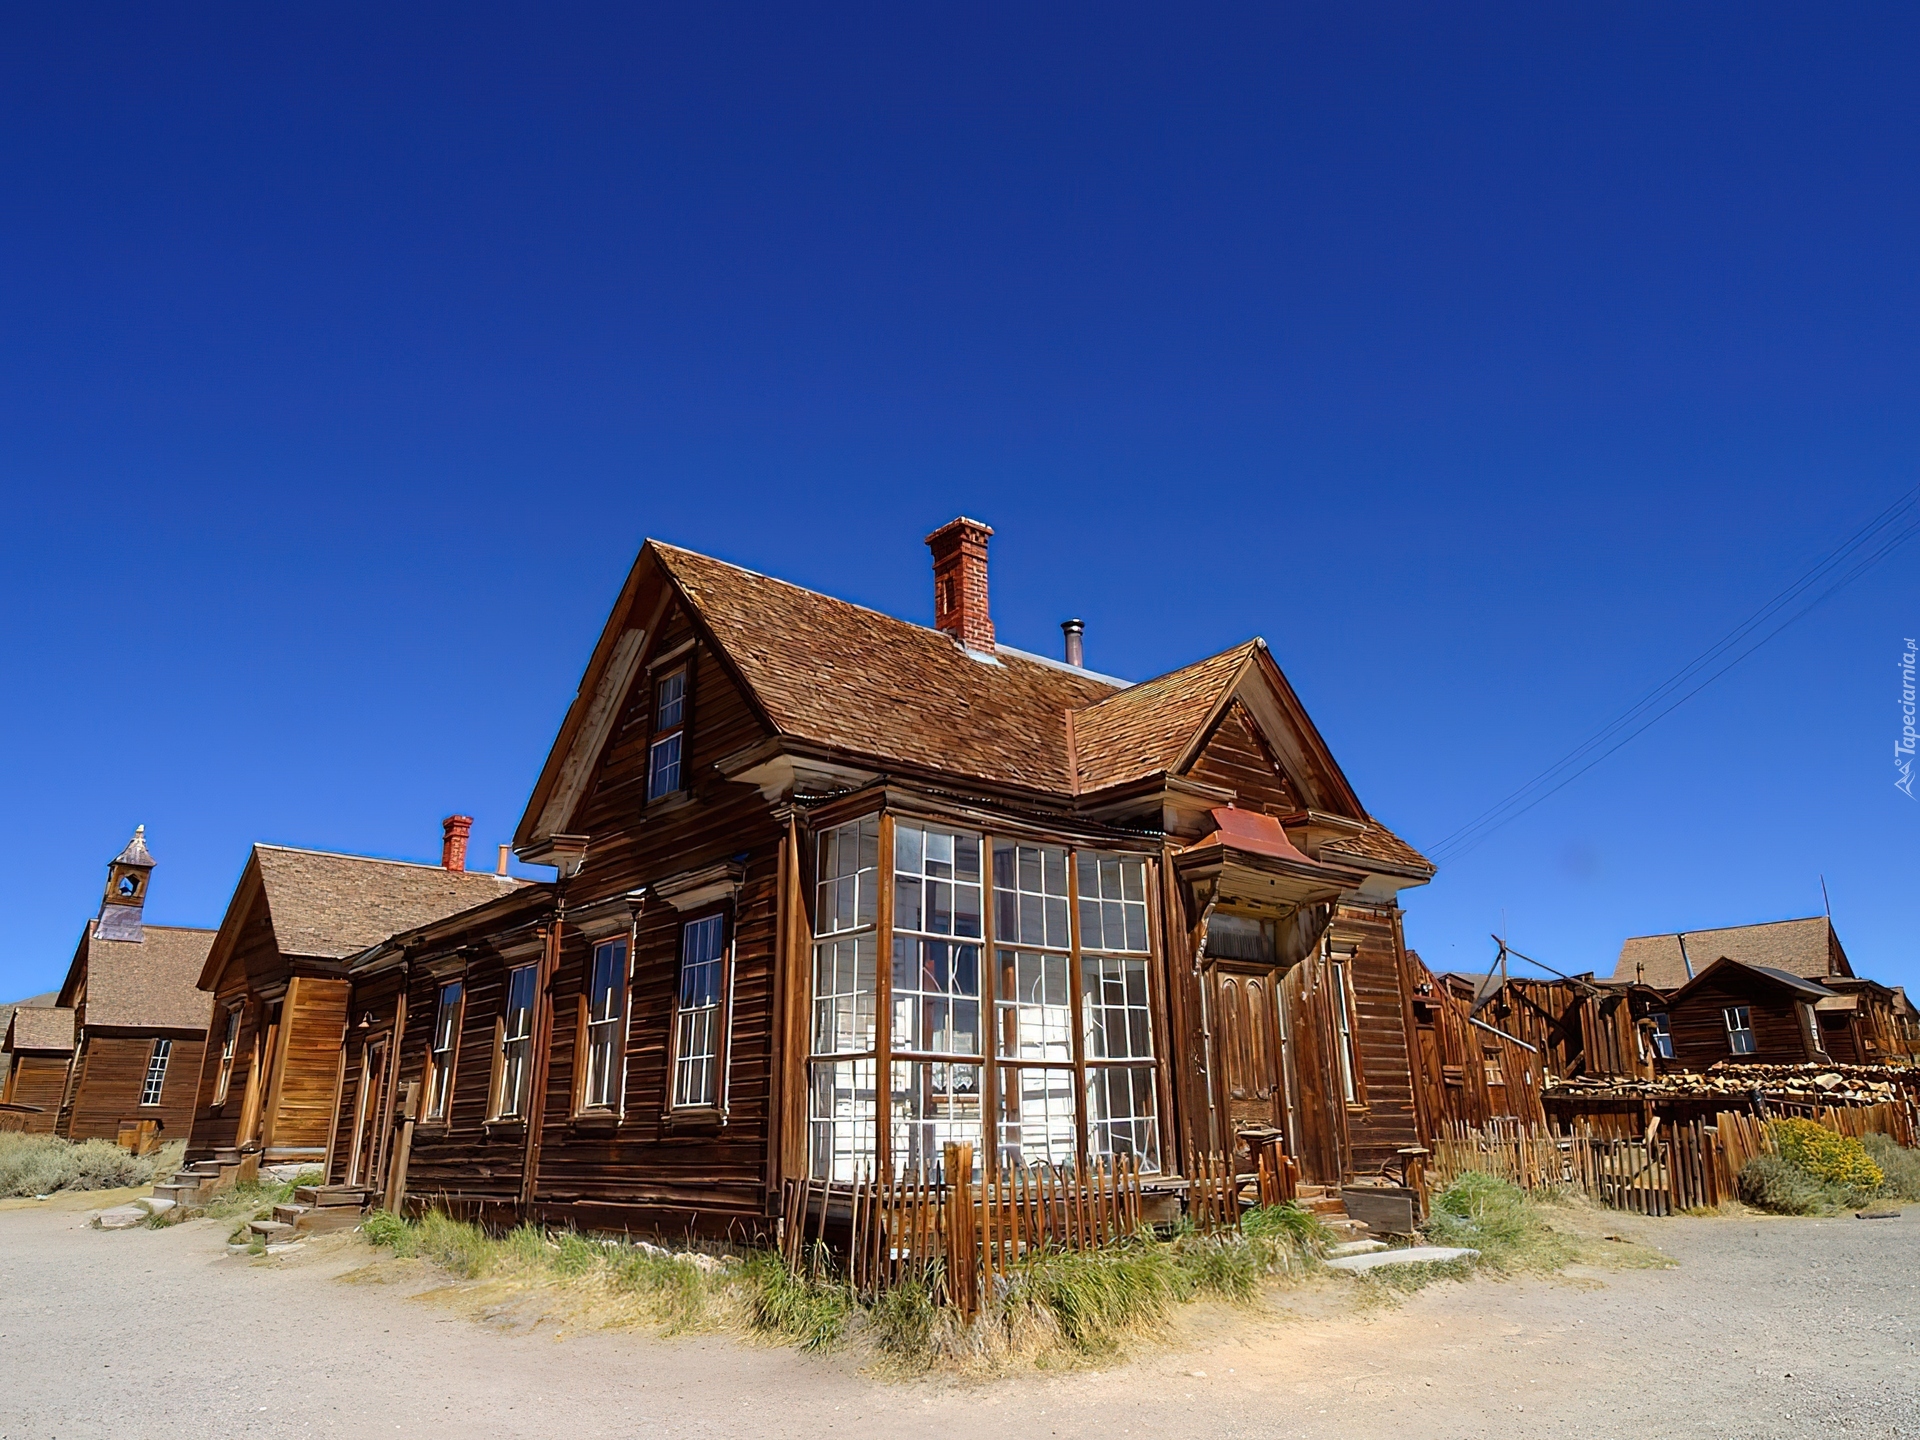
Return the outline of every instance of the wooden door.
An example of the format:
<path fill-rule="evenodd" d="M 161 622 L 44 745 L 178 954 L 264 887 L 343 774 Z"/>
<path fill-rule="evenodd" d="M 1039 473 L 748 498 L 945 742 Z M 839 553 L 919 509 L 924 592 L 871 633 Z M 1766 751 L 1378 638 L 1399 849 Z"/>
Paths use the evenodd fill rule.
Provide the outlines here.
<path fill-rule="evenodd" d="M 347 1180 L 349 1186 L 377 1187 L 385 1147 L 386 1127 L 381 1123 L 385 1108 L 385 1094 L 389 1079 L 388 1036 L 383 1034 L 368 1039 L 363 1048 L 361 1073 L 356 1099 L 354 1136 Z"/>
<path fill-rule="evenodd" d="M 1212 978 L 1217 1018 L 1215 1028 L 1219 1087 L 1229 1135 L 1250 1129 L 1285 1129 L 1285 1096 L 1279 1016 L 1275 990 L 1277 975 L 1271 967 L 1250 968 L 1215 965 Z"/>

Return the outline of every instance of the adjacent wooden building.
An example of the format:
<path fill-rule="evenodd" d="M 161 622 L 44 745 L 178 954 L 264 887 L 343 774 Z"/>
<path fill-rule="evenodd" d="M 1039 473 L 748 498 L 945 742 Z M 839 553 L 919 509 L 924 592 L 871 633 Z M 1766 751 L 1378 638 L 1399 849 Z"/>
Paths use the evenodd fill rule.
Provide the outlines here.
<path fill-rule="evenodd" d="M 602 1228 L 763 1230 L 790 1179 L 845 1185 L 864 1173 L 939 1175 L 946 1141 L 971 1141 L 979 1168 L 1129 1158 L 1170 1184 L 1200 1157 L 1278 1138 L 1310 1186 L 1394 1178 L 1434 1122 L 1414 1077 L 1415 999 L 1397 894 L 1430 879 L 1434 868 L 1368 812 L 1263 642 L 1257 639 L 1138 685 L 1089 670 L 1074 621 L 1062 661 L 1000 644 L 988 610 L 988 527 L 962 518 L 932 535 L 934 626 L 916 625 L 656 541 L 645 544 L 621 590 L 515 835 L 516 853 L 558 876 L 329 959 L 330 1024 L 349 1021 L 330 1138 L 302 1131 L 303 1154 L 331 1146 L 330 1178 L 492 1219 L 532 1216 Z M 244 904 L 238 896 L 208 974 L 237 995 Z"/>
<path fill-rule="evenodd" d="M 522 883 L 503 875 L 465 870 L 468 818 L 451 816 L 445 823 L 441 866 L 262 844 L 254 845 L 217 934 L 210 932 L 195 978 L 212 1010 L 211 1036 L 203 1060 L 197 1054 L 186 1098 L 192 1120 L 189 1162 L 231 1150 L 258 1153 L 263 1162 L 325 1162 L 342 1080 L 346 1034 L 359 1015 L 350 1013 L 346 958 L 387 936 L 511 891 Z"/>
<path fill-rule="evenodd" d="M 1615 984 L 1632 984 L 1663 993 L 1666 1002 L 1647 1007 L 1651 1041 L 1660 1062 L 1671 1068 L 1700 1068 L 1719 1060 L 1763 1056 L 1772 1062 L 1790 1058 L 1849 1063 L 1913 1063 L 1920 1060 L 1920 1022 L 1904 991 L 1858 976 L 1828 916 L 1817 916 L 1762 924 L 1638 937 L 1625 941 L 1613 976 Z M 1737 965 L 1709 980 L 1708 972 L 1724 959 Z"/>
<path fill-rule="evenodd" d="M 4 1053 L 4 1082 L 0 1089 L 0 1104 L 23 1107 L 26 1112 L 17 1117 L 15 1128 L 26 1133 L 45 1134 L 54 1132 L 71 1065 L 75 1040 L 75 1011 L 51 1006 L 20 1005 L 13 1007 L 0 1051 Z"/>
<path fill-rule="evenodd" d="M 184 1139 L 192 1123 L 194 1085 L 207 1032 L 209 1001 L 196 984 L 214 934 L 210 930 L 146 924 L 144 910 L 154 864 L 141 827 L 111 864 L 99 914 L 86 925 L 56 1002 L 73 1014 L 75 1033 L 73 1051 L 54 1131 L 67 1139 L 116 1138 L 123 1123 L 155 1122 L 164 1139 Z"/>

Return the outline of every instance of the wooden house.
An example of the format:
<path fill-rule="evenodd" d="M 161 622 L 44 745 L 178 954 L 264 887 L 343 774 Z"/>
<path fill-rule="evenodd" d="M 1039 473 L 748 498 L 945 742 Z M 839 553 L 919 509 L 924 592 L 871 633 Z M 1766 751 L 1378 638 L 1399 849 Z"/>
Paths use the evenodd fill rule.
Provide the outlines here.
<path fill-rule="evenodd" d="M 931 535 L 934 625 L 913 624 L 656 541 L 644 545 L 611 612 L 514 838 L 517 854 L 558 878 L 391 937 L 351 960 L 350 1028 L 330 1177 L 500 1220 L 528 1214 L 600 1228 L 762 1229 L 791 1179 L 845 1185 L 864 1173 L 939 1175 L 946 1141 L 972 1141 L 978 1168 L 1130 1158 L 1167 1183 L 1201 1157 L 1279 1136 L 1309 1186 L 1392 1174 L 1429 1130 L 1413 1071 L 1411 989 L 1397 892 L 1429 880 L 1434 867 L 1369 814 L 1263 642 L 1257 639 L 1137 685 L 1089 670 L 1074 621 L 1060 661 L 1000 643 L 988 611 L 987 526 L 961 518 Z"/>
<path fill-rule="evenodd" d="M 32 1107 L 18 1117 L 17 1128 L 26 1133 L 53 1133 L 63 1099 L 74 1050 L 75 1017 L 72 1009 L 49 1006 L 22 1005 L 13 1007 L 0 1051 L 4 1051 L 4 1084 L 0 1091 L 0 1105 Z"/>
<path fill-rule="evenodd" d="M 264 1163 L 325 1161 L 343 1072 L 344 1040 L 355 1017 L 349 1014 L 345 959 L 390 934 L 478 904 L 521 886 L 506 875 L 464 869 L 469 818 L 456 816 L 443 823 L 442 864 L 435 865 L 261 844 L 254 845 L 221 925 L 197 972 L 198 984 L 212 996 L 213 1025 L 203 1063 L 197 1065 L 189 1162 L 236 1150 L 257 1153 Z"/>
<path fill-rule="evenodd" d="M 1737 981 L 1765 989 L 1772 1007 L 1812 1005 L 1814 1030 L 1805 1046 L 1809 1058 L 1849 1063 L 1912 1063 L 1920 1060 L 1920 1026 L 1904 991 L 1858 976 L 1828 917 L 1818 916 L 1760 924 L 1630 938 L 1623 946 L 1613 977 L 1615 984 L 1634 983 L 1675 998 L 1705 974 L 1712 962 L 1724 957 L 1760 971 L 1812 983 L 1824 992 L 1790 999 L 1778 983 L 1768 990 L 1763 979 Z M 1669 1038 L 1678 1021 L 1672 1004 L 1649 1006 L 1650 1038 L 1660 1060 L 1676 1068 L 1695 1067 L 1693 1057 L 1727 1058 L 1727 1044 L 1708 1033 L 1699 1035 L 1688 1046 Z M 1767 1023 L 1779 1027 L 1777 1044 L 1790 1051 L 1794 1044 L 1778 1016 Z"/>
<path fill-rule="evenodd" d="M 1837 1059 L 1828 1052 L 1817 1006 L 1837 995 L 1821 983 L 1778 969 L 1721 956 L 1703 969 L 1693 979 L 1666 998 L 1661 1035 L 1672 1069 L 1699 1071 L 1721 1062 L 1777 1064 L 1824 1062 Z"/>
<path fill-rule="evenodd" d="M 98 915 L 86 925 L 56 1002 L 74 1013 L 75 1044 L 55 1130 L 67 1139 L 116 1138 L 123 1123 L 153 1122 L 166 1139 L 184 1139 L 191 1124 L 193 1087 L 208 1026 L 209 1000 L 196 983 L 214 933 L 210 930 L 146 924 L 144 910 L 154 863 L 140 827 L 124 850 L 109 864 L 107 885 Z"/>

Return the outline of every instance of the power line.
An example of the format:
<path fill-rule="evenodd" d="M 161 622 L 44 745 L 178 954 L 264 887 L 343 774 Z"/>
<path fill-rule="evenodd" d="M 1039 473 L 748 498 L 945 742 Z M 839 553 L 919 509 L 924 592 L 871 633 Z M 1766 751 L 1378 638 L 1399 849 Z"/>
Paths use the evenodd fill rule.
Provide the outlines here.
<path fill-rule="evenodd" d="M 1903 495 L 1821 558 L 1815 565 L 1699 655 L 1558 761 L 1428 849 L 1436 860 L 1455 860 L 1586 772 L 1706 688 L 1776 636 L 1863 575 L 1920 532 L 1920 491 Z M 1820 585 L 1831 580 L 1819 593 L 1669 703 L 1670 697 Z"/>

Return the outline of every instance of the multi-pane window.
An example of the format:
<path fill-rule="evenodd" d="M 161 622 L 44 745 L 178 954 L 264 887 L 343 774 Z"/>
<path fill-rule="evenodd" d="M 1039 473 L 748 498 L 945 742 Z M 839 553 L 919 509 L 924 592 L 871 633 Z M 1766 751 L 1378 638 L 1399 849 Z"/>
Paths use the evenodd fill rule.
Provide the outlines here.
<path fill-rule="evenodd" d="M 996 1053 L 1001 1062 L 997 1111 L 999 1155 L 1005 1165 L 1072 1164 L 1078 1151 L 1077 1079 L 1074 1054 L 1069 857 L 1065 847 L 998 841 L 993 846 L 994 927 L 996 944 Z"/>
<path fill-rule="evenodd" d="M 213 1103 L 217 1105 L 222 1103 L 228 1098 L 241 1020 L 241 1010 L 237 1006 L 227 1011 L 219 1060 Z"/>
<path fill-rule="evenodd" d="M 818 837 L 814 898 L 813 999 L 808 1114 L 810 1173 L 819 1178 L 850 1182 L 859 1166 L 875 1158 L 877 1111 L 877 980 L 878 816 L 870 816 L 825 831 Z"/>
<path fill-rule="evenodd" d="M 625 938 L 598 943 L 594 948 L 587 992 L 586 1063 L 582 1100 L 585 1108 L 616 1109 L 620 1107 L 624 1066 L 623 1061 L 624 997 L 629 946 Z"/>
<path fill-rule="evenodd" d="M 1081 1002 L 1084 1052 L 1087 1069 L 1087 1150 L 1093 1158 L 1132 1156 L 1146 1169 L 1158 1169 L 1159 1159 L 1154 1053 L 1148 985 L 1148 933 L 1145 862 L 1138 858 L 1082 851 L 1077 858 L 1081 957 Z"/>
<path fill-rule="evenodd" d="M 1651 1015 L 1652 1027 L 1652 1043 L 1655 1052 L 1660 1058 L 1670 1060 L 1674 1058 L 1674 1048 L 1670 1016 L 1664 1013 Z"/>
<path fill-rule="evenodd" d="M 160 1105 L 171 1048 L 171 1039 L 158 1038 L 153 1043 L 143 1084 L 140 1105 L 145 1106 L 155 1106 Z"/>
<path fill-rule="evenodd" d="M 525 1118 L 531 1075 L 531 1047 L 533 1008 L 535 999 L 537 965 L 524 965 L 508 971 L 506 1004 L 502 1022 L 499 1064 L 500 1077 L 496 1112 L 497 1118 Z"/>
<path fill-rule="evenodd" d="M 653 800 L 682 789 L 683 758 L 688 670 L 683 665 L 656 679 L 654 690 L 653 735 L 649 750 L 648 797 Z"/>
<path fill-rule="evenodd" d="M 461 981 L 453 981 L 439 986 L 431 1045 L 429 1089 L 427 1099 L 426 1118 L 430 1120 L 447 1119 L 452 1088 L 464 988 Z"/>
<path fill-rule="evenodd" d="M 979 1143 L 983 1054 L 981 1026 L 982 848 L 980 836 L 902 822 L 894 826 L 894 898 L 891 986 L 891 1130 L 894 1168 L 908 1174 L 933 1174 L 948 1143 Z"/>
<path fill-rule="evenodd" d="M 816 867 L 809 1137 L 811 1174 L 844 1181 L 883 1157 L 895 1174 L 939 1175 L 948 1143 L 972 1143 L 977 1163 L 1062 1165 L 1127 1154 L 1151 1170 L 1159 1165 L 1157 1075 L 1150 1001 L 1146 863 L 1140 859 L 988 837 L 900 818 L 890 826 L 891 926 L 883 937 L 873 893 L 882 825 L 872 818 L 835 827 L 819 836 Z M 877 1079 L 886 1080 L 886 1135 L 878 1134 Z M 875 976 L 876 953 L 884 942 L 886 970 Z"/>
<path fill-rule="evenodd" d="M 1750 1008 L 1746 1006 L 1733 1006 L 1724 1008 L 1723 1015 L 1729 1039 L 1730 1053 L 1737 1055 L 1750 1055 L 1756 1053 L 1757 1047 L 1750 1019 Z"/>
<path fill-rule="evenodd" d="M 725 955 L 725 915 L 715 914 L 687 922 L 682 931 L 680 979 L 673 1100 L 675 1107 L 713 1107 L 719 1104 L 719 1064 Z"/>

